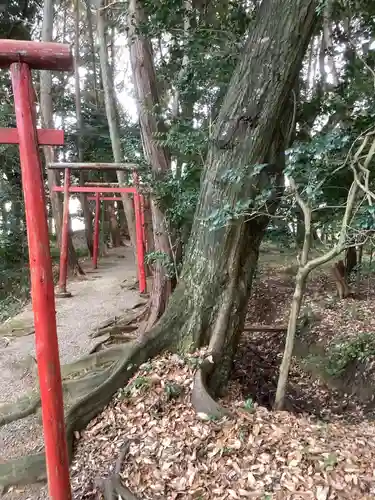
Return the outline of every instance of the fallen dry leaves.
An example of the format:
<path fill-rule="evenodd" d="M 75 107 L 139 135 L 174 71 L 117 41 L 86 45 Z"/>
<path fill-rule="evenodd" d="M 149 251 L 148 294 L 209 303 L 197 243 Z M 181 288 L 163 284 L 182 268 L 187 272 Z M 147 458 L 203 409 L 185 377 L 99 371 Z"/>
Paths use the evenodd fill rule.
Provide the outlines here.
<path fill-rule="evenodd" d="M 197 358 L 193 356 L 183 359 L 175 355 L 165 355 L 143 365 L 125 389 L 119 391 L 113 401 L 77 438 L 77 447 L 72 468 L 72 482 L 75 499 L 93 500 L 102 498 L 96 488 L 97 480 L 110 475 L 125 444 L 130 442 L 130 450 L 123 463 L 121 473 L 123 481 L 140 499 L 193 500 L 249 499 L 270 500 L 312 500 L 357 499 L 366 500 L 375 499 L 375 425 L 366 416 L 360 403 L 353 397 L 328 388 L 320 381 L 305 373 L 295 361 L 291 369 L 289 395 L 294 409 L 301 413 L 273 412 L 247 399 L 250 395 L 268 407 L 272 404 L 283 343 L 283 334 L 243 333 L 228 396 L 221 402 L 232 411 L 233 419 L 200 421 L 190 403 L 191 386 Z M 361 300 L 346 299 L 345 307 L 335 299 L 334 284 L 322 273 L 310 281 L 305 303 L 321 318 L 310 333 L 316 341 L 328 345 L 340 338 L 354 336 L 360 332 L 375 330 L 375 283 L 364 283 Z M 249 307 L 248 320 L 251 324 L 285 324 L 293 291 L 293 277 L 268 267 L 257 280 Z"/>
<path fill-rule="evenodd" d="M 354 426 L 340 420 L 324 423 L 305 415 L 296 415 L 285 412 L 273 412 L 237 398 L 240 391 L 233 390 L 222 402 L 232 411 L 234 418 L 220 421 L 199 420 L 189 402 L 196 357 L 182 359 L 176 355 L 165 355 L 143 365 L 125 389 L 119 391 L 111 404 L 79 435 L 72 471 L 72 483 L 76 500 L 101 498 L 95 487 L 96 479 L 110 475 L 122 447 L 130 440 L 130 450 L 123 463 L 121 473 L 124 483 L 141 499 L 216 499 L 277 499 L 290 500 L 371 499 L 375 497 L 375 424 L 364 421 Z"/>

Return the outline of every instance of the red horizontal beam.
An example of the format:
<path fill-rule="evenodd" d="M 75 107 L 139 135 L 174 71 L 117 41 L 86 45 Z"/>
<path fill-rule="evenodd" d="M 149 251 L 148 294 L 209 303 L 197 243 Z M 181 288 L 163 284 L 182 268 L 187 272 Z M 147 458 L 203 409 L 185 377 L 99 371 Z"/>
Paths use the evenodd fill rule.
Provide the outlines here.
<path fill-rule="evenodd" d="M 136 193 L 136 189 L 133 187 L 99 187 L 91 186 L 93 187 L 85 186 L 72 186 L 68 189 L 70 193 Z M 61 186 L 54 186 L 53 189 L 54 192 L 63 192 L 65 187 Z"/>
<path fill-rule="evenodd" d="M 37 134 L 38 144 L 44 146 L 60 145 L 64 145 L 64 130 L 46 129 L 38 129 Z M 19 144 L 18 130 L 14 128 L 0 128 L 0 144 Z"/>
<path fill-rule="evenodd" d="M 101 196 L 99 197 L 100 201 L 122 201 L 122 198 L 120 197 L 111 197 Z M 87 199 L 90 200 L 94 200 L 97 198 L 94 196 L 88 196 Z"/>
<path fill-rule="evenodd" d="M 65 44 L 50 42 L 24 41 L 22 40 L 0 39 L 0 68 L 4 68 L 8 67 L 13 63 L 23 62 L 29 65 L 31 68 L 41 70 L 69 71 L 73 69 L 73 58 L 71 49 L 69 45 Z"/>

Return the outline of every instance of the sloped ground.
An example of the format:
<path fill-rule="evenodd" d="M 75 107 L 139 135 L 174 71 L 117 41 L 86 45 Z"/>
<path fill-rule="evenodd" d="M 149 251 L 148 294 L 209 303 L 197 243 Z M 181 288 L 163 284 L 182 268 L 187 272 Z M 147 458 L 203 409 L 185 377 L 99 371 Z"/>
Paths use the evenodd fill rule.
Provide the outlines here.
<path fill-rule="evenodd" d="M 75 499 L 102 499 L 100 479 L 113 474 L 116 461 L 124 448 L 130 447 L 121 464 L 121 479 L 141 500 L 154 499 L 180 500 L 184 499 L 211 500 L 252 498 L 262 500 L 326 500 L 351 499 L 369 500 L 375 498 L 375 430 L 373 409 L 356 398 L 333 389 L 301 369 L 301 365 L 295 360 L 291 369 L 288 405 L 290 412 L 271 412 L 285 334 L 278 332 L 244 332 L 227 396 L 221 402 L 231 410 L 233 419 L 199 421 L 190 403 L 191 388 L 194 370 L 199 355 L 183 359 L 175 355 L 165 355 L 145 364 L 126 388 L 120 391 L 112 403 L 77 438 L 77 448 L 72 470 L 72 483 Z M 336 301 L 334 285 L 324 272 L 314 276 L 309 286 L 306 303 L 319 318 L 309 335 L 327 346 L 338 339 L 355 337 L 361 331 L 372 332 L 375 325 L 375 305 L 372 282 L 364 280 L 359 300 Z M 248 324 L 285 325 L 293 289 L 293 279 L 279 263 L 270 266 L 268 262 L 258 275 L 248 313 Z"/>
<path fill-rule="evenodd" d="M 271 412 L 283 343 L 283 333 L 245 332 L 242 337 L 232 381 L 227 395 L 221 402 L 231 410 L 233 418 L 220 421 L 198 419 L 190 403 L 193 374 L 201 353 L 184 358 L 167 354 L 143 365 L 128 385 L 118 393 L 110 405 L 82 432 L 76 435 L 76 453 L 71 469 L 73 495 L 76 500 L 101 499 L 102 479 L 113 474 L 116 461 L 124 454 L 120 468 L 122 480 L 141 500 L 211 500 L 252 498 L 262 500 L 336 500 L 340 499 L 369 500 L 375 498 L 375 429 L 372 410 L 351 395 L 334 390 L 302 370 L 300 365 L 295 359 L 291 371 L 288 404 L 292 412 Z M 323 273 L 314 277 L 308 288 L 307 304 L 319 318 L 309 335 L 327 345 L 341 338 L 350 338 L 362 331 L 371 332 L 375 321 L 374 287 L 370 281 L 364 281 L 359 300 L 336 301 L 333 284 Z M 285 325 L 294 282 L 279 264 L 270 266 L 269 261 L 258 275 L 248 313 L 248 324 Z M 46 498 L 44 490 L 30 489 L 7 498 Z"/>
<path fill-rule="evenodd" d="M 110 250 L 109 256 L 99 261 L 99 267 L 96 273 L 90 273 L 91 262 L 84 263 L 84 268 L 88 273 L 85 279 L 79 279 L 69 282 L 68 289 L 73 294 L 73 298 L 57 299 L 56 304 L 60 357 L 63 363 L 70 362 L 88 353 L 99 339 L 90 339 L 88 335 L 107 319 L 123 314 L 125 310 L 133 308 L 139 300 L 138 292 L 123 288 L 124 280 L 129 284 L 135 279 L 134 257 L 129 247 Z M 12 402 L 34 386 L 36 378 L 34 334 L 21 337 L 0 336 L 0 402 Z M 43 443 L 41 426 L 37 416 L 33 416 L 0 428 L 0 461 L 42 448 Z M 38 499 L 47 498 L 46 488 L 35 487 L 31 489 L 15 488 L 3 497 L 6 499 Z M 16 322 L 32 331 L 33 319 L 31 304 L 15 318 Z"/>
<path fill-rule="evenodd" d="M 222 401 L 232 412 L 234 418 L 221 421 L 199 421 L 190 403 L 190 395 L 194 366 L 191 358 L 183 359 L 173 355 L 158 358 L 143 366 L 137 375 L 100 416 L 96 418 L 80 436 L 72 469 L 72 483 L 75 499 L 91 500 L 101 498 L 97 479 L 110 475 L 123 447 L 129 444 L 130 448 L 122 463 L 121 474 L 124 483 L 143 500 L 150 499 L 257 499 L 261 500 L 338 499 L 373 499 L 375 494 L 375 430 L 373 424 L 365 422 L 354 425 L 334 420 L 329 423 L 320 422 L 310 416 L 282 412 L 274 413 L 241 398 L 241 387 L 233 382 L 227 398 Z"/>
<path fill-rule="evenodd" d="M 375 333 L 375 276 L 365 276 L 361 281 L 359 291 L 354 287 L 355 297 L 341 301 L 337 299 L 335 286 L 329 273 L 325 270 L 311 276 L 308 285 L 303 310 L 307 310 L 312 318 L 308 330 L 300 340 L 308 345 L 319 346 L 322 352 L 327 352 L 332 346 L 342 342 L 351 342 L 361 335 Z M 353 388 L 351 385 L 374 382 L 373 356 L 369 356 L 370 362 L 358 368 L 365 369 L 364 373 L 352 373 L 352 380 L 337 381 L 334 385 L 341 388 L 346 384 L 347 393 L 333 389 L 301 369 L 301 361 L 293 362 L 289 379 L 289 406 L 295 411 L 306 411 L 320 418 L 334 417 L 351 421 L 358 421 L 365 417 L 375 419 L 375 411 L 373 398 L 364 403 L 351 394 Z M 256 394 L 259 402 L 267 406 L 272 405 L 276 389 L 278 370 L 284 346 L 284 332 L 246 332 L 242 335 L 234 377 L 242 386 L 244 398 L 248 394 Z M 290 305 L 294 289 L 294 279 L 286 270 L 285 264 L 269 264 L 261 269 L 249 306 L 247 324 L 287 325 Z M 313 367 L 315 372 L 322 371 L 317 367 Z M 312 363 L 318 363 L 318 359 L 313 358 Z M 359 392 L 369 393 L 368 389 Z M 358 381 L 354 380 L 358 375 Z"/>

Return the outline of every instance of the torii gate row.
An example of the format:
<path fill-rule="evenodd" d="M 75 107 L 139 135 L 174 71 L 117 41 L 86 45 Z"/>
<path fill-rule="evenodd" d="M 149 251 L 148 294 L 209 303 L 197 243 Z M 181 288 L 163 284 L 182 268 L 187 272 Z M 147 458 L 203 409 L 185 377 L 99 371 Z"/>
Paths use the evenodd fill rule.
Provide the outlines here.
<path fill-rule="evenodd" d="M 73 56 L 69 45 L 47 42 L 36 42 L 12 40 L 0 40 L 0 68 L 10 68 L 16 117 L 17 129 L 0 129 L 0 143 L 19 144 L 21 174 L 25 206 L 31 282 L 31 295 L 34 318 L 36 353 L 41 401 L 43 427 L 49 496 L 53 500 L 71 500 L 68 453 L 65 431 L 62 384 L 58 345 L 55 306 L 55 299 L 43 177 L 39 149 L 39 145 L 64 145 L 64 131 L 46 129 L 36 130 L 36 96 L 32 84 L 31 69 L 61 71 L 71 71 L 73 67 Z M 134 190 L 134 198 L 139 200 L 136 190 Z"/>
<path fill-rule="evenodd" d="M 68 456 L 64 420 L 62 387 L 56 323 L 54 287 L 49 241 L 45 196 L 40 155 L 38 145 L 63 145 L 63 131 L 36 130 L 35 92 L 32 85 L 31 69 L 61 71 L 71 71 L 73 67 L 73 56 L 69 45 L 45 42 L 36 42 L 12 40 L 0 40 L 0 68 L 10 68 L 13 91 L 17 130 L 0 130 L 0 142 L 19 144 L 22 183 L 25 205 L 31 281 L 31 294 L 34 317 L 36 352 L 41 400 L 43 426 L 49 495 L 52 500 L 71 500 Z"/>
<path fill-rule="evenodd" d="M 137 166 L 133 164 L 119 163 L 52 163 L 47 166 L 50 169 L 64 170 L 64 186 L 53 186 L 53 192 L 64 192 L 64 200 L 63 219 L 61 239 L 60 264 L 60 271 L 57 295 L 59 297 L 70 297 L 71 295 L 66 289 L 67 276 L 68 254 L 69 220 L 69 193 L 95 193 L 96 206 L 94 224 L 93 259 L 93 269 L 97 268 L 99 245 L 99 222 L 101 193 L 127 193 L 133 195 L 135 216 L 137 261 L 139 287 L 140 293 L 146 293 L 146 278 L 144 258 L 145 249 L 144 204 L 143 196 L 138 192 L 138 176 L 136 170 Z M 123 187 L 119 186 L 107 187 L 111 184 L 98 183 L 88 186 L 71 186 L 70 181 L 70 174 L 72 170 L 114 170 L 131 171 L 133 175 L 134 187 Z"/>

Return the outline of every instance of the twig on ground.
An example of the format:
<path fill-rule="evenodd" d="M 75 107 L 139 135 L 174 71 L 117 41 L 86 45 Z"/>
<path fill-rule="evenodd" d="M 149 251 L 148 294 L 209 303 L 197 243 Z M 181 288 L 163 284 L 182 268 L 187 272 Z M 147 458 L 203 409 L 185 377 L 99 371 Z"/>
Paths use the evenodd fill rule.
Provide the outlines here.
<path fill-rule="evenodd" d="M 128 438 L 120 451 L 120 453 L 115 465 L 114 473 L 109 477 L 105 479 L 97 479 L 95 483 L 97 488 L 101 491 L 104 496 L 104 500 L 114 500 L 120 498 L 123 500 L 139 500 L 121 481 L 120 473 L 123 461 L 128 453 L 130 448 L 130 442 Z"/>

